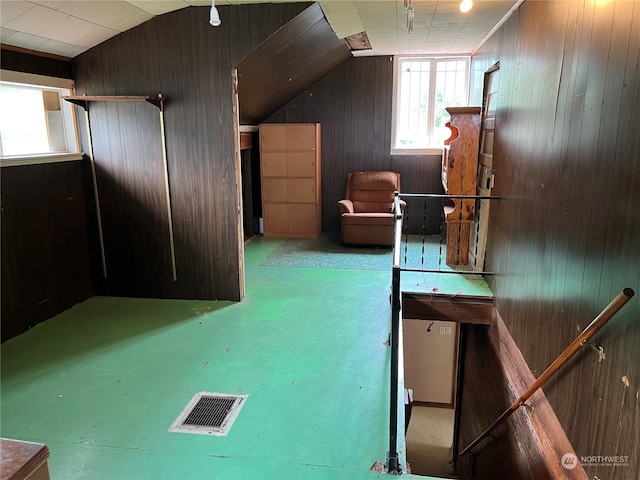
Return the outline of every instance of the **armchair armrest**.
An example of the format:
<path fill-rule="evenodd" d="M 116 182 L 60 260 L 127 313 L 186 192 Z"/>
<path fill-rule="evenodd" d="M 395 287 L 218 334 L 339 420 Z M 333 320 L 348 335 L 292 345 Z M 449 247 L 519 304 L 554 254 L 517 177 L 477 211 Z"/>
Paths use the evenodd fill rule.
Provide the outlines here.
<path fill-rule="evenodd" d="M 340 213 L 340 215 L 347 213 L 353 214 L 354 213 L 354 209 L 353 204 L 351 200 L 342 200 L 338 202 Z"/>

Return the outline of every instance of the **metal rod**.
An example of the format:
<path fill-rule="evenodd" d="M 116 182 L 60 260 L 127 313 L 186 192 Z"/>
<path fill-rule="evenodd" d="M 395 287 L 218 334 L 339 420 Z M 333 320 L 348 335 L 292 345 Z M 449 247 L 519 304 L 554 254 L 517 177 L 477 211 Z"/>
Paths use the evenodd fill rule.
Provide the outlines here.
<path fill-rule="evenodd" d="M 448 274 L 470 275 L 483 276 L 490 276 L 497 275 L 497 273 L 493 272 L 476 271 L 452 270 L 451 271 L 434 269 L 423 269 L 401 268 L 402 271 L 407 272 L 429 273 Z"/>
<path fill-rule="evenodd" d="M 400 206 L 399 193 L 395 191 L 394 198 L 394 236 L 391 305 L 391 323 L 390 342 L 391 350 L 390 373 L 390 401 L 389 424 L 389 448 L 386 465 L 387 473 L 396 474 L 402 473 L 399 461 L 399 456 L 397 447 L 398 423 L 399 353 L 399 332 L 401 304 L 400 299 L 400 269 L 402 222 L 403 213 Z"/>
<path fill-rule="evenodd" d="M 410 198 L 430 198 L 453 199 L 478 199 L 499 200 L 503 198 L 499 196 L 491 196 L 469 195 L 458 195 L 436 194 L 399 194 L 403 199 Z"/>
<path fill-rule="evenodd" d="M 401 235 L 403 215 L 400 205 L 399 197 L 399 193 L 395 191 L 394 198 L 394 210 L 395 214 L 394 219 L 394 237 L 393 260 L 393 267 L 400 267 L 401 249 Z"/>
<path fill-rule="evenodd" d="M 167 155 L 165 130 L 164 121 L 164 102 L 160 102 L 159 106 L 162 149 L 163 159 L 165 190 L 168 221 L 170 247 L 172 278 L 174 282 L 177 281 L 174 235 L 172 216 L 170 189 Z M 157 96 L 162 100 L 162 95 Z"/>
<path fill-rule="evenodd" d="M 392 273 L 392 297 L 391 340 L 390 389 L 389 439 L 389 450 L 387 454 L 387 473 L 396 474 L 401 473 L 401 469 L 399 463 L 399 455 L 397 449 L 398 423 L 398 395 L 399 377 L 398 373 L 399 363 L 399 339 L 400 307 L 400 270 L 399 266 L 394 266 Z"/>
<path fill-rule="evenodd" d="M 103 278 L 107 278 L 107 273 L 105 249 L 100 204 L 97 183 L 97 177 L 92 140 L 88 104 L 85 103 L 84 107 L 89 154 L 95 203 L 97 220 L 99 243 L 100 248 L 102 272 Z"/>
<path fill-rule="evenodd" d="M 625 288 L 622 292 L 615 297 L 611 302 L 583 331 L 553 362 L 527 390 L 495 421 L 460 453 L 461 456 L 467 453 L 496 428 L 500 425 L 528 399 L 560 368 L 575 354 L 577 350 L 608 322 L 634 295 L 634 291 L 630 288 Z"/>

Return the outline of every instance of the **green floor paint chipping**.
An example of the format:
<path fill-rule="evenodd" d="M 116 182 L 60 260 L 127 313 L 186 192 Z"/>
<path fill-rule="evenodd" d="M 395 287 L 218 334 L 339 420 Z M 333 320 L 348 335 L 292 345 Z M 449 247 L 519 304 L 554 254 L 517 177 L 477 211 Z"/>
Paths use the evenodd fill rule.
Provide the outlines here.
<path fill-rule="evenodd" d="M 368 470 L 375 461 L 384 461 L 387 450 L 388 372 L 389 292 L 392 269 L 376 271 L 323 268 L 286 268 L 260 265 L 283 240 L 258 238 L 246 246 L 246 300 L 241 303 L 94 297 L 2 345 L 1 436 L 47 443 L 52 453 L 49 463 L 52 479 L 195 479 L 199 478 L 258 479 L 371 479 L 385 476 Z M 250 395 L 227 437 L 218 437 L 166 432 L 193 394 L 202 391 Z M 435 280 L 441 290 L 455 292 L 465 283 L 439 275 L 422 286 L 427 292 Z"/>

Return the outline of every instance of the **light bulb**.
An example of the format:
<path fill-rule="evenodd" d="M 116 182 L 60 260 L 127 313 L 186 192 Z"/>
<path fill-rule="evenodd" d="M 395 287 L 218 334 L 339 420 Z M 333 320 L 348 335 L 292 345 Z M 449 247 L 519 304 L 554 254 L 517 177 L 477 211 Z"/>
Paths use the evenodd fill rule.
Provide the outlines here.
<path fill-rule="evenodd" d="M 210 13 L 210 19 L 209 23 L 213 26 L 215 27 L 220 26 L 221 22 L 217 8 L 213 5 L 212 5 Z"/>
<path fill-rule="evenodd" d="M 459 8 L 462 13 L 466 13 L 471 10 L 471 9 L 473 5 L 473 1 L 471 0 L 462 0 L 462 1 Z"/>

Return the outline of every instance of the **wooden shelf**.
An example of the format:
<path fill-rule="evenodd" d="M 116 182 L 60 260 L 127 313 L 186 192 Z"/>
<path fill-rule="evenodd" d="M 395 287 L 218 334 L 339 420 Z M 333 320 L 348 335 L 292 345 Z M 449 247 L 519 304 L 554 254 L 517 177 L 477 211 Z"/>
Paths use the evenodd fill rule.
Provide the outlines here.
<path fill-rule="evenodd" d="M 104 96 L 91 96 L 87 95 L 73 96 L 63 96 L 62 98 L 67 101 L 73 103 L 86 109 L 88 102 L 97 101 L 145 101 L 154 105 L 160 109 L 165 99 L 161 94 L 154 96 L 124 96 L 120 95 Z"/>

